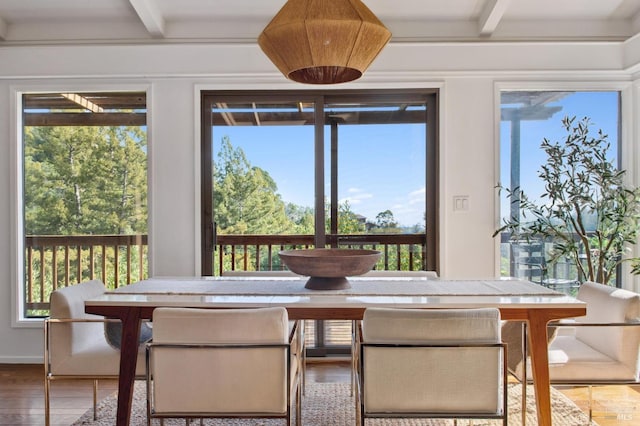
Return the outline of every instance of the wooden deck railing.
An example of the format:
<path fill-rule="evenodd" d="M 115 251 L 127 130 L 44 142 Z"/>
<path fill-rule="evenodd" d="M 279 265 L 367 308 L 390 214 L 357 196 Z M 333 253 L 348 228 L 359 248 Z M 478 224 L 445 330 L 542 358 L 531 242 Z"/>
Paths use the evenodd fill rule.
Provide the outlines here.
<path fill-rule="evenodd" d="M 226 270 L 264 271 L 285 269 L 278 255 L 278 251 L 290 249 L 314 248 L 314 235 L 217 235 L 215 275 L 220 275 Z M 350 235 L 327 235 L 327 246 L 345 248 L 362 248 L 380 250 L 383 254 L 375 268 L 385 270 L 418 270 L 425 269 L 426 234 L 354 234 Z"/>
<path fill-rule="evenodd" d="M 79 235 L 74 236 L 26 236 L 25 241 L 25 308 L 29 316 L 47 315 L 49 295 L 55 289 L 89 279 L 99 278 L 111 289 L 147 278 L 147 235 Z M 218 235 L 214 263 L 216 276 L 227 270 L 245 270 L 249 271 L 280 270 L 285 268 L 278 256 L 279 250 L 315 247 L 313 235 Z M 327 235 L 327 247 L 365 248 L 380 250 L 383 254 L 375 269 L 385 270 L 425 270 L 426 246 L 426 234 L 354 234 L 350 235 Z M 504 275 L 512 271 L 509 234 L 503 233 L 501 237 Z M 553 277 L 576 276 L 575 266 L 560 268 L 553 264 L 548 274 Z"/>
<path fill-rule="evenodd" d="M 89 279 L 100 278 L 110 290 L 148 277 L 147 235 L 79 235 L 75 236 L 26 236 L 25 241 L 25 308 L 28 316 L 47 315 L 50 293 L 56 289 Z M 227 270 L 283 270 L 284 266 L 279 259 L 278 252 L 285 249 L 314 247 L 314 235 L 218 235 L 214 262 L 216 276 Z M 387 270 L 424 270 L 426 243 L 426 234 L 367 234 L 369 235 L 327 235 L 327 246 L 336 246 L 350 248 L 366 248 L 380 250 L 383 255 L 375 268 Z"/>
<path fill-rule="evenodd" d="M 52 291 L 81 281 L 100 278 L 108 288 L 116 288 L 143 279 L 147 277 L 147 235 L 74 235 L 72 236 L 26 236 L 25 241 L 25 308 L 28 314 L 35 316 L 44 315 L 49 307 L 49 298 Z"/>

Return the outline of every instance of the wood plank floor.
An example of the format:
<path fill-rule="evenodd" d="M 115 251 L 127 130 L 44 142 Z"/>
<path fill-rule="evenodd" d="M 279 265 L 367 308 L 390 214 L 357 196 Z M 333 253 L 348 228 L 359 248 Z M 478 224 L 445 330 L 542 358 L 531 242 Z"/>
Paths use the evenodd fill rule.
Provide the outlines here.
<path fill-rule="evenodd" d="M 0 425 L 23 426 L 44 425 L 44 394 L 42 365 L 0 364 Z M 640 387 L 614 386 L 606 386 L 593 389 L 594 420 L 601 426 L 631 426 L 640 424 Z M 90 381 L 59 381 L 52 384 L 51 405 L 52 409 L 51 424 L 55 426 L 68 426 L 92 406 L 92 387 Z M 309 362 L 307 380 L 315 382 L 350 382 L 350 364 L 346 362 Z M 588 405 L 588 394 L 585 388 L 566 388 L 561 390 L 586 412 Z M 116 381 L 100 381 L 98 400 L 114 392 L 117 388 Z"/>

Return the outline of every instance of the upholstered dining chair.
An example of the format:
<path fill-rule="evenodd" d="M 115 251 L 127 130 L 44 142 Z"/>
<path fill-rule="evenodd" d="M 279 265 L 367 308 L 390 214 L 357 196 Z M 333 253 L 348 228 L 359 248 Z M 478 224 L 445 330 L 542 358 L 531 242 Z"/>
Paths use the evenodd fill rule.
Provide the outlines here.
<path fill-rule="evenodd" d="M 640 384 L 640 294 L 626 290 L 592 282 L 585 282 L 580 287 L 576 297 L 587 304 L 587 315 L 574 320 L 551 323 L 550 328 L 551 341 L 548 348 L 549 364 L 549 372 L 551 384 L 584 385 L 589 388 L 589 418 L 592 419 L 592 385 Z M 517 354 L 522 358 L 516 360 L 510 359 L 509 364 L 514 376 L 524 383 L 524 376 L 531 382 L 531 370 L 529 358 L 520 354 L 527 354 L 526 347 L 527 339 L 522 338 L 524 349 Z M 525 385 L 522 392 L 526 392 Z M 523 396 L 523 405 L 526 400 Z"/>
<path fill-rule="evenodd" d="M 251 309 L 229 309 L 225 310 L 186 308 L 157 308 L 153 314 L 153 340 L 147 344 L 147 412 L 149 426 L 152 418 L 182 417 L 187 418 L 229 417 L 266 418 L 285 418 L 287 426 L 291 424 L 291 406 L 295 399 L 296 425 L 300 425 L 301 417 L 300 384 L 298 373 L 300 369 L 299 354 L 293 353 L 291 349 L 295 344 L 294 340 L 300 337 L 296 326 L 290 331 L 287 310 L 281 307 Z"/>
<path fill-rule="evenodd" d="M 363 277 L 374 278 L 382 278 L 386 279 L 391 278 L 418 278 L 431 280 L 435 280 L 439 279 L 438 272 L 429 270 L 427 271 L 404 271 L 382 270 L 371 270 L 362 275 Z M 357 351 L 356 342 L 357 342 L 356 335 L 360 322 L 359 320 L 352 320 L 352 330 L 351 351 L 352 355 L 351 359 L 352 363 L 351 372 L 351 387 L 350 394 L 353 396 L 356 384 L 357 358 L 355 355 Z"/>
<path fill-rule="evenodd" d="M 305 381 L 306 383 L 306 351 L 305 328 L 306 325 L 304 320 L 290 320 L 289 324 L 290 328 L 297 327 L 300 336 L 294 343 L 301 346 L 292 348 L 292 352 L 300 354 L 300 364 L 301 368 L 300 373 L 300 379 L 303 396 L 306 390 Z M 237 277 L 260 278 L 289 278 L 302 277 L 288 270 L 258 271 L 250 271 L 234 270 L 232 271 L 223 271 L 221 275 L 224 277 Z"/>
<path fill-rule="evenodd" d="M 380 270 L 371 270 L 360 276 L 371 278 L 391 278 L 395 277 L 406 278 L 420 278 L 434 280 L 439 278 L 437 271 L 402 271 Z M 270 278 L 287 277 L 302 277 L 288 270 L 262 271 L 247 271 L 235 270 L 233 271 L 224 271 L 221 276 L 232 277 Z M 301 378 L 303 393 L 305 393 L 306 367 L 306 352 L 304 345 L 302 351 L 302 365 Z M 355 388 L 355 378 L 356 364 L 355 357 L 351 356 L 352 363 L 351 374 L 351 396 Z M 351 346 L 351 353 L 354 354 L 356 350 L 355 345 L 355 337 L 352 337 Z M 354 320 L 352 323 L 352 336 L 357 328 L 358 322 Z M 304 321 L 300 319 L 300 328 L 304 334 L 305 325 Z M 302 337 L 301 341 L 303 345 L 307 343 Z"/>
<path fill-rule="evenodd" d="M 500 337 L 500 312 L 496 308 L 423 310 L 414 309 L 371 308 L 366 310 L 358 333 L 356 417 L 360 425 L 365 425 L 365 418 L 394 417 L 444 418 L 500 418 L 507 425 L 507 397 L 506 348 Z"/>
<path fill-rule="evenodd" d="M 50 296 L 50 317 L 44 320 L 45 424 L 50 425 L 50 404 L 51 382 L 55 380 L 72 379 L 87 379 L 93 381 L 93 403 L 94 421 L 96 418 L 96 410 L 98 379 L 116 379 L 119 373 L 120 355 L 119 350 L 110 345 L 105 336 L 105 318 L 84 313 L 85 300 L 96 297 L 105 292 L 105 285 L 100 280 L 93 280 L 55 290 Z M 136 375 L 140 377 L 144 377 L 144 350 L 139 350 Z"/>

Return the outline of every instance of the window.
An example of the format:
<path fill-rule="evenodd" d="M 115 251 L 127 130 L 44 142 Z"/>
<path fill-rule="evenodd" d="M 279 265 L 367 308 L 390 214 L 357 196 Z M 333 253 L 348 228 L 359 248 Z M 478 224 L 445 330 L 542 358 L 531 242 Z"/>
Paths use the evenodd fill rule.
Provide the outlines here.
<path fill-rule="evenodd" d="M 54 289 L 90 279 L 101 279 L 110 289 L 147 277 L 147 169 L 146 96 L 144 92 L 75 93 L 27 93 L 22 95 L 23 217 L 23 317 L 47 316 L 49 296 Z"/>
<path fill-rule="evenodd" d="M 436 91 L 390 91 L 204 92 L 202 96 L 202 262 L 204 275 L 220 275 L 232 270 L 255 271 L 283 270 L 278 253 L 281 249 L 317 247 L 372 248 L 383 252 L 383 258 L 375 268 L 391 270 L 436 270 L 437 213 L 437 178 Z M 307 334 L 314 337 L 318 352 L 329 346 L 343 346 L 346 351 L 351 338 L 347 325 L 340 322 L 319 323 Z"/>
<path fill-rule="evenodd" d="M 512 191 L 519 188 L 532 200 L 540 202 L 545 189 L 539 175 L 542 166 L 546 161 L 546 154 L 541 148 L 541 143 L 545 137 L 552 142 L 565 140 L 567 133 L 561 124 L 564 117 L 576 117 L 576 121 L 588 116 L 591 123 L 590 130 L 594 132 L 601 130 L 606 134 L 611 145 L 607 152 L 608 160 L 619 166 L 620 126 L 620 93 L 616 91 L 502 91 L 501 96 L 500 157 L 502 187 Z M 535 281 L 543 280 L 542 266 L 547 268 L 545 272 L 547 278 L 558 283 L 581 280 L 577 266 L 568 261 L 560 261 L 552 265 L 545 265 L 545 257 L 554 241 L 511 241 L 511 235 L 505 232 L 501 236 L 501 275 L 521 277 Z M 507 191 L 501 191 L 501 221 L 509 217 L 520 217 L 519 205 L 506 197 Z"/>

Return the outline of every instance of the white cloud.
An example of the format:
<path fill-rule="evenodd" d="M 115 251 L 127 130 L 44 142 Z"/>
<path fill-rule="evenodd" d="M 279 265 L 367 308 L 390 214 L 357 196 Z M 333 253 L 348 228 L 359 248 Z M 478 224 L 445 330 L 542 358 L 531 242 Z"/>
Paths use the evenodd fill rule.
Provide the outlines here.
<path fill-rule="evenodd" d="M 413 191 L 408 194 L 408 203 L 411 204 L 421 203 L 424 204 L 426 193 L 426 189 L 427 188 L 423 187 L 419 189 L 414 191 Z"/>
<path fill-rule="evenodd" d="M 375 198 L 374 197 L 373 194 L 366 192 L 359 188 L 355 187 L 352 187 L 347 190 L 348 196 L 341 199 L 339 201 L 340 204 L 347 202 L 352 206 L 362 205 L 363 201 Z"/>

